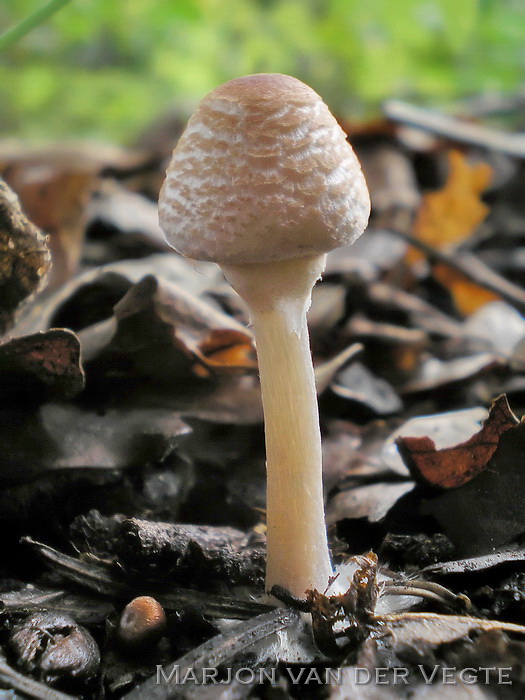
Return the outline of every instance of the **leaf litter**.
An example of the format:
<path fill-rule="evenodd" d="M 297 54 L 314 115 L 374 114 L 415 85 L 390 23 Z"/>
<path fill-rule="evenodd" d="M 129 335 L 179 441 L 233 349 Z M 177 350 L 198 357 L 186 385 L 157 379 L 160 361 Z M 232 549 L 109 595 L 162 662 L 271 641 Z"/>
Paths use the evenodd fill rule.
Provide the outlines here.
<path fill-rule="evenodd" d="M 525 380 L 523 376 L 525 223 L 517 186 L 518 160 L 505 173 L 497 168 L 496 151 L 482 153 L 459 133 L 455 151 L 432 138 L 415 143 L 397 114 L 395 122 L 349 128 L 370 186 L 374 210 L 369 230 L 355 246 L 330 256 L 325 277 L 313 294 L 311 330 L 324 436 L 326 507 L 333 554 L 342 571 L 339 592 L 315 591 L 299 601 L 280 591 L 281 608 L 261 601 L 264 560 L 264 445 L 255 349 L 245 309 L 213 264 L 193 263 L 167 250 L 156 222 L 155 205 L 167 148 L 147 138 L 136 151 L 95 146 L 41 150 L 0 148 L 1 174 L 20 199 L 2 183 L 0 394 L 2 564 L 0 568 L 0 641 L 7 656 L 0 663 L 2 684 L 35 697 L 205 697 L 295 697 L 299 688 L 313 697 L 358 698 L 428 697 L 428 692 L 449 693 L 442 675 L 450 665 L 458 692 L 470 688 L 475 696 L 522 697 L 525 622 L 523 432 Z M 85 626 L 102 659 L 96 678 L 79 684 L 53 666 L 45 686 L 23 662 L 23 649 L 8 644 L 12 631 L 44 614 L 48 623 Z M 121 611 L 134 595 L 153 595 L 168 612 L 165 636 L 140 659 L 118 647 L 114 632 Z M 160 665 L 167 676 L 175 668 L 198 671 L 212 666 L 223 679 L 229 668 L 253 671 L 254 679 L 221 686 L 156 684 L 154 670 Z M 460 669 L 491 666 L 489 681 L 466 685 Z M 313 682 L 328 668 L 341 671 L 343 682 Z M 357 672 L 374 674 L 386 668 L 380 682 L 360 683 Z M 510 666 L 512 686 L 497 685 L 497 674 Z M 396 683 L 395 667 L 410 671 L 410 685 Z M 275 674 L 259 685 L 256 670 Z"/>

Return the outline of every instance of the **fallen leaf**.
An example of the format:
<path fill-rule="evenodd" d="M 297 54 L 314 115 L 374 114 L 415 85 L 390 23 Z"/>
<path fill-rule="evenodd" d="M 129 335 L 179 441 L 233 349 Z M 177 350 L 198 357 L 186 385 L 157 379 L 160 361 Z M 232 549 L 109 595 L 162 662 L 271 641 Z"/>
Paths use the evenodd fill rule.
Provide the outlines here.
<path fill-rule="evenodd" d="M 418 328 L 408 328 L 404 326 L 372 320 L 357 312 L 344 326 L 344 332 L 351 341 L 359 340 L 366 347 L 367 367 L 378 372 L 383 378 L 396 384 L 410 376 L 420 363 L 425 349 L 429 342 L 429 334 Z"/>
<path fill-rule="evenodd" d="M 331 385 L 334 380 L 335 376 L 348 365 L 353 360 L 355 356 L 362 352 L 363 346 L 359 343 L 354 343 L 330 359 L 323 363 L 315 366 L 315 373 L 316 389 L 319 396 Z"/>
<path fill-rule="evenodd" d="M 318 340 L 321 344 L 333 327 L 338 324 L 345 314 L 345 299 L 346 291 L 343 285 L 339 284 L 332 284 L 324 282 L 315 286 L 312 295 L 312 303 L 308 313 L 308 321 L 312 337 L 312 343 L 315 344 Z"/>
<path fill-rule="evenodd" d="M 126 295 L 115 307 L 117 330 L 107 351 L 117 350 L 132 356 L 135 371 L 141 368 L 151 376 L 166 377 L 166 367 L 173 362 L 174 350 L 182 351 L 191 359 L 201 364 L 205 369 L 224 372 L 239 372 L 254 371 L 257 366 L 252 337 L 247 329 L 230 317 L 172 283 L 160 281 L 150 275 L 132 287 Z M 159 360 L 165 354 L 164 361 Z"/>
<path fill-rule="evenodd" d="M 326 518 L 328 526 L 334 524 L 344 519 L 364 519 L 371 523 L 376 523 L 382 520 L 399 500 L 414 488 L 414 481 L 398 481 L 396 482 L 386 482 L 357 486 L 346 488 L 338 493 L 329 501 Z"/>
<path fill-rule="evenodd" d="M 443 361 L 429 354 L 425 355 L 413 375 L 398 390 L 401 395 L 426 392 L 459 382 L 463 382 L 503 365 L 505 361 L 498 354 L 491 352 L 484 352 Z"/>
<path fill-rule="evenodd" d="M 338 372 L 330 386 L 331 390 L 340 397 L 359 404 L 378 416 L 382 416 L 397 413 L 402 409 L 403 405 L 401 400 L 390 384 L 384 379 L 375 375 L 358 361 Z"/>
<path fill-rule="evenodd" d="M 447 181 L 442 189 L 425 195 L 414 224 L 414 233 L 418 239 L 437 249 L 445 249 L 453 247 L 467 239 L 488 214 L 488 208 L 479 198 L 490 183 L 492 172 L 490 167 L 485 162 L 471 166 L 459 151 L 451 150 L 449 154 L 449 173 Z M 408 257 L 411 262 L 421 258 L 421 252 L 411 250 Z"/>
<path fill-rule="evenodd" d="M 370 283 L 382 276 L 384 272 L 389 272 L 402 260 L 406 253 L 407 243 L 399 236 L 387 230 L 375 229 L 368 232 L 367 236 L 362 236 L 352 245 L 329 252 L 327 258 L 327 267 L 322 279 L 326 279 L 333 275 L 343 275 L 348 278 Z"/>
<path fill-rule="evenodd" d="M 414 235 L 423 242 L 439 250 L 450 250 L 467 239 L 484 220 L 489 210 L 481 200 L 481 195 L 490 183 L 492 176 L 492 170 L 488 164 L 482 162 L 472 166 L 459 151 L 451 150 L 449 154 L 449 173 L 447 181 L 441 190 L 425 195 L 414 224 Z M 439 264 L 433 268 L 433 276 L 452 292 L 457 309 L 464 315 L 468 315 L 489 302 L 500 299 L 498 295 L 470 281 L 461 273 L 445 265 Z M 414 264 L 422 258 L 422 253 L 410 247 L 406 256 L 409 264 Z"/>
<path fill-rule="evenodd" d="M 511 355 L 519 342 L 525 339 L 525 317 L 516 309 L 506 302 L 500 301 L 488 304 L 484 306 L 466 320 L 463 325 L 463 332 L 467 337 L 485 341 L 488 347 L 506 355 Z"/>
<path fill-rule="evenodd" d="M 0 603 L 7 612 L 25 613 L 33 611 L 44 611 L 51 608 L 58 613 L 71 614 L 80 624 L 104 624 L 105 620 L 114 612 L 114 607 L 111 603 L 77 593 L 73 594 L 67 593 L 63 590 L 37 586 L 33 584 L 23 584 L 0 594 Z"/>
<path fill-rule="evenodd" d="M 399 567 L 417 567 L 420 575 L 437 562 L 448 561 L 455 553 L 455 548 L 447 536 L 440 532 L 436 532 L 430 535 L 421 533 L 417 534 L 397 534 L 390 531 L 382 541 L 379 552 L 381 560 L 389 562 L 389 568 L 395 570 Z"/>
<path fill-rule="evenodd" d="M 510 410 L 506 397 L 502 396 L 493 402 L 488 417 L 484 422 L 481 430 L 464 443 L 437 451 L 434 441 L 427 437 L 398 437 L 396 444 L 406 464 L 415 478 L 432 486 L 451 489 L 467 483 L 487 468 L 488 463 L 498 447 L 499 441 L 504 432 L 516 426 L 519 422 Z"/>
<path fill-rule="evenodd" d="M 322 441 L 323 465 L 323 484 L 326 493 L 331 493 L 335 485 L 353 470 L 354 460 L 361 459 L 360 448 L 363 440 L 358 427 L 340 422 L 335 425 L 328 421 Z"/>
<path fill-rule="evenodd" d="M 246 368 L 256 369 L 253 344 L 245 332 L 232 329 L 211 329 L 198 346 L 194 348 L 195 353 L 203 363 L 212 369 L 226 370 L 229 368 L 233 369 Z"/>
<path fill-rule="evenodd" d="M 424 568 L 421 573 L 439 575 L 462 574 L 474 573 L 487 570 L 514 561 L 525 562 L 525 548 L 522 547 L 517 549 L 503 549 L 490 554 L 458 560 L 444 561 L 429 565 Z"/>
<path fill-rule="evenodd" d="M 468 316 L 489 303 L 502 300 L 499 295 L 471 281 L 460 272 L 445 265 L 436 265 L 433 270 L 433 274 L 436 279 L 452 293 L 457 310 L 464 316 Z"/>
<path fill-rule="evenodd" d="M 372 206 L 375 212 L 379 214 L 401 208 L 405 208 L 411 211 L 416 210 L 421 199 L 412 161 L 394 139 L 389 140 L 381 139 L 375 143 L 369 142 L 364 148 L 360 148 L 359 155 L 362 166 L 371 194 Z"/>
<path fill-rule="evenodd" d="M 479 619 L 472 617 L 431 613 L 404 612 L 378 616 L 378 620 L 385 624 L 390 643 L 395 651 L 401 652 L 403 647 L 409 647 L 414 657 L 424 662 L 428 662 L 433 651 L 438 651 L 441 646 L 470 636 L 475 632 L 483 632 L 500 631 L 518 635 L 525 641 L 525 627 L 520 625 L 492 620 Z"/>
<path fill-rule="evenodd" d="M 36 152 L 21 158 L 0 162 L 0 169 L 4 178 L 17 193 L 24 209 L 35 224 L 49 235 L 49 244 L 53 261 L 53 267 L 49 282 L 49 287 L 57 287 L 74 273 L 80 260 L 81 250 L 86 221 L 86 206 L 96 179 L 99 167 L 88 158 L 65 158 L 63 154 L 50 152 Z"/>
<path fill-rule="evenodd" d="M 463 410 L 427 415 L 411 418 L 395 429 L 393 433 L 387 436 L 380 448 L 380 462 L 393 471 L 403 476 L 407 476 L 409 472 L 402 459 L 396 444 L 396 438 L 401 437 L 431 437 L 437 448 L 449 447 L 468 439 L 474 432 L 479 430 L 482 422 L 487 416 L 486 409 L 478 407 Z"/>
<path fill-rule="evenodd" d="M 105 232 L 115 232 L 122 236 L 133 236 L 143 241 L 154 250 L 171 250 L 165 240 L 164 235 L 158 223 L 157 207 L 153 202 L 142 195 L 128 190 L 114 180 L 103 179 L 100 183 L 87 206 L 88 226 L 102 227 Z"/>
<path fill-rule="evenodd" d="M 2 411 L 0 425 L 0 443 L 4 447 L 0 472 L 0 483 L 19 483 L 40 475 L 48 470 L 68 469 L 73 468 L 114 469 L 143 466 L 148 463 L 164 459 L 181 437 L 191 431 L 178 414 L 166 409 L 149 408 L 121 410 L 108 410 L 101 415 L 94 411 L 84 410 L 70 404 L 46 403 L 34 412 Z"/>
<path fill-rule="evenodd" d="M 492 457 L 483 471 L 469 481 L 456 488 L 448 489 L 440 495 L 426 500 L 421 507 L 422 513 L 433 516 L 454 544 L 459 556 L 468 557 L 488 553 L 513 541 L 525 532 L 525 474 L 523 468 L 523 454 L 525 454 L 525 422 L 507 428 L 501 436 Z"/>
<path fill-rule="evenodd" d="M 212 304 L 206 292 L 219 286 L 218 280 L 223 277 L 219 267 L 213 263 L 201 263 L 197 265 L 176 254 L 165 253 L 150 256 L 144 259 L 120 261 L 90 270 L 69 280 L 65 285 L 42 298 L 37 297 L 17 321 L 12 334 L 25 335 L 53 327 L 69 327 L 76 331 L 113 315 L 113 308 L 132 286 L 149 274 L 154 276 L 161 282 L 173 282 L 183 289 L 186 294 Z M 239 329 L 245 327 L 238 324 Z"/>
<path fill-rule="evenodd" d="M 420 297 L 388 284 L 381 282 L 375 282 L 368 286 L 367 293 L 372 303 L 379 304 L 382 310 L 391 315 L 405 314 L 411 325 L 424 330 L 428 333 L 445 337 L 461 337 L 463 330 L 460 323 Z"/>
<path fill-rule="evenodd" d="M 521 659 L 524 653 L 525 627 L 493 621 L 460 616 L 428 613 L 401 613 L 375 617 L 379 626 L 359 649 L 353 666 L 343 666 L 337 676 L 330 678 L 329 697 L 333 700 L 347 700 L 352 697 L 361 700 L 494 700 L 493 687 L 500 687 L 500 676 L 513 689 L 506 697 L 521 697 Z"/>
<path fill-rule="evenodd" d="M 361 700 L 428 700 L 432 699 L 447 700 L 492 700 L 503 695 L 493 693 L 495 688 L 508 687 L 509 693 L 504 693 L 505 698 L 522 697 L 522 660 L 525 649 L 525 627 L 493 621 L 459 616 L 427 613 L 403 613 L 376 617 L 380 627 L 359 649 L 353 666 L 345 666 L 336 681 L 332 678 L 330 697 L 339 700 L 354 698 Z"/>

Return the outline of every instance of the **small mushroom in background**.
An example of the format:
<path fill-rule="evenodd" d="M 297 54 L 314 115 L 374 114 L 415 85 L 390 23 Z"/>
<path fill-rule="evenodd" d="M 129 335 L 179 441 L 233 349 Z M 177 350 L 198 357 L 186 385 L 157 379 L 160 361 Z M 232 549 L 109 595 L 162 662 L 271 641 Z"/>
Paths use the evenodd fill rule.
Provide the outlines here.
<path fill-rule="evenodd" d="M 160 603 L 150 596 L 138 596 L 126 605 L 120 617 L 116 631 L 117 638 L 121 645 L 129 650 L 142 651 L 155 646 L 166 631 L 167 624 L 165 612 Z"/>
<path fill-rule="evenodd" d="M 218 87 L 203 99 L 176 146 L 159 199 L 159 220 L 169 243 L 185 257 L 218 262 L 231 285 L 247 303 L 256 338 L 264 412 L 267 461 L 267 557 L 266 590 L 277 584 L 301 598 L 307 589 L 325 590 L 332 572 L 324 518 L 320 432 L 317 400 L 306 318 L 313 286 L 324 271 L 327 251 L 352 243 L 366 228 L 370 209 L 369 195 L 360 165 L 340 126 L 318 94 L 294 77 L 278 74 L 258 74 L 235 79 Z"/>

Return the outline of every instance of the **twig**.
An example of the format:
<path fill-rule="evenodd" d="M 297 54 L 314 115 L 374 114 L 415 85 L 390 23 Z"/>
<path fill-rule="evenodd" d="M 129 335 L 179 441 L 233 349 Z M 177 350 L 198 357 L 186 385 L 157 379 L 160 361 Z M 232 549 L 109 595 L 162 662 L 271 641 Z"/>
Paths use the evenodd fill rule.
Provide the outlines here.
<path fill-rule="evenodd" d="M 388 100 L 383 105 L 383 110 L 388 119 L 428 131 L 451 140 L 497 151 L 519 158 L 525 158 L 525 134 L 517 133 L 507 133 L 464 121 L 454 117 L 396 100 Z"/>
<path fill-rule="evenodd" d="M 10 597 L 10 594 L 3 594 L 0 598 L 0 602 L 5 610 L 11 612 L 26 612 L 40 610 L 45 610 L 49 607 L 48 603 L 56 603 L 56 600 L 64 596 L 64 591 L 53 591 L 36 595 L 28 595 L 26 601 L 23 596 L 18 595 Z"/>
<path fill-rule="evenodd" d="M 525 90 L 522 89 L 515 93 L 506 93 L 492 92 L 484 93 L 465 98 L 455 102 L 454 105 L 455 112 L 460 111 L 471 116 L 482 117 L 491 116 L 495 114 L 506 114 L 514 112 L 522 113 L 525 106 Z"/>
<path fill-rule="evenodd" d="M 331 359 L 315 368 L 315 374 L 316 388 L 319 395 L 327 389 L 335 375 L 339 371 L 359 354 L 365 347 L 360 343 L 354 343 Z"/>
<path fill-rule="evenodd" d="M 368 296 L 372 301 L 391 306 L 417 318 L 417 325 L 427 332 L 454 338 L 462 337 L 463 329 L 460 323 L 421 298 L 413 294 L 408 293 L 401 289 L 382 282 L 375 282 L 368 285 Z"/>
<path fill-rule="evenodd" d="M 224 596 L 200 593 L 192 590 L 171 586 L 168 593 L 164 593 L 144 581 L 134 585 L 132 581 L 124 582 L 104 567 L 78 559 L 62 553 L 46 545 L 25 536 L 21 541 L 30 545 L 61 576 L 83 587 L 109 597 L 123 599 L 129 599 L 146 590 L 156 597 L 166 609 L 192 610 L 200 614 L 214 618 L 246 619 L 270 610 L 270 606 L 250 601 L 237 600 Z"/>
<path fill-rule="evenodd" d="M 469 610 L 472 606 L 470 601 L 465 595 L 457 595 L 448 589 L 434 582 L 419 580 L 410 580 L 405 582 L 387 581 L 383 582 L 382 586 L 381 595 L 389 595 L 412 596 L 418 597 L 436 602 L 449 608 L 462 611 Z"/>
<path fill-rule="evenodd" d="M 441 575 L 473 573 L 484 571 L 511 561 L 525 562 L 525 547 L 517 549 L 501 550 L 485 555 L 464 559 L 441 562 L 427 566 L 422 571 L 422 573 L 437 574 Z"/>
<path fill-rule="evenodd" d="M 101 566 L 93 565 L 62 553 L 45 544 L 35 541 L 30 536 L 21 537 L 21 542 L 30 545 L 47 563 L 51 563 L 61 576 L 91 590 L 104 595 L 122 595 L 127 592 L 129 588 Z"/>
<path fill-rule="evenodd" d="M 170 700 L 174 698 L 183 698 L 186 694 L 183 688 L 177 687 L 179 679 L 183 679 L 190 670 L 197 676 L 205 669 L 214 669 L 227 662 L 231 662 L 237 655 L 245 653 L 248 648 L 279 631 L 297 625 L 300 619 L 299 614 L 293 610 L 282 608 L 278 608 L 270 612 L 242 623 L 227 633 L 219 635 L 206 642 L 194 649 L 174 663 L 162 669 L 162 677 L 166 680 L 160 683 L 158 673 L 124 696 L 123 700 Z"/>
<path fill-rule="evenodd" d="M 23 675 L 19 673 L 10 667 L 2 656 L 0 656 L 0 681 L 9 687 L 32 698 L 39 700 L 74 700 L 76 696 L 67 695 L 59 691 L 54 690 L 45 685 Z"/>
<path fill-rule="evenodd" d="M 423 252 L 430 259 L 446 265 L 460 272 L 471 281 L 501 296 L 511 304 L 521 308 L 525 308 L 525 289 L 514 284 L 491 269 L 475 256 L 470 253 L 456 251 L 452 254 L 438 250 L 419 240 L 409 234 L 399 230 L 392 230 L 393 233 L 401 237 L 409 243 Z"/>
<path fill-rule="evenodd" d="M 23 19 L 20 23 L 9 29 L 0 36 L 0 51 L 4 50 L 16 42 L 44 22 L 59 10 L 72 1 L 70 0 L 49 0 L 46 4 L 27 17 Z"/>

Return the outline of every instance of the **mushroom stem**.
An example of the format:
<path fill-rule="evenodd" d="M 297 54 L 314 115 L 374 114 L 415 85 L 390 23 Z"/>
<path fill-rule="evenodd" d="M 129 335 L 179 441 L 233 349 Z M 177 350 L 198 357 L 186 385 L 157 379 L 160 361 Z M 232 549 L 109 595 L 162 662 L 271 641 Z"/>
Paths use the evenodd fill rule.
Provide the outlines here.
<path fill-rule="evenodd" d="M 325 590 L 332 571 L 325 527 L 322 479 L 321 440 L 317 399 L 306 317 L 311 300 L 311 290 L 325 268 L 326 254 L 309 258 L 289 259 L 271 263 L 243 265 L 221 265 L 227 279 L 249 306 L 256 341 L 264 412 L 267 461 L 267 554 L 266 587 L 268 592 L 276 583 L 296 596 L 303 597 L 307 589 Z"/>

